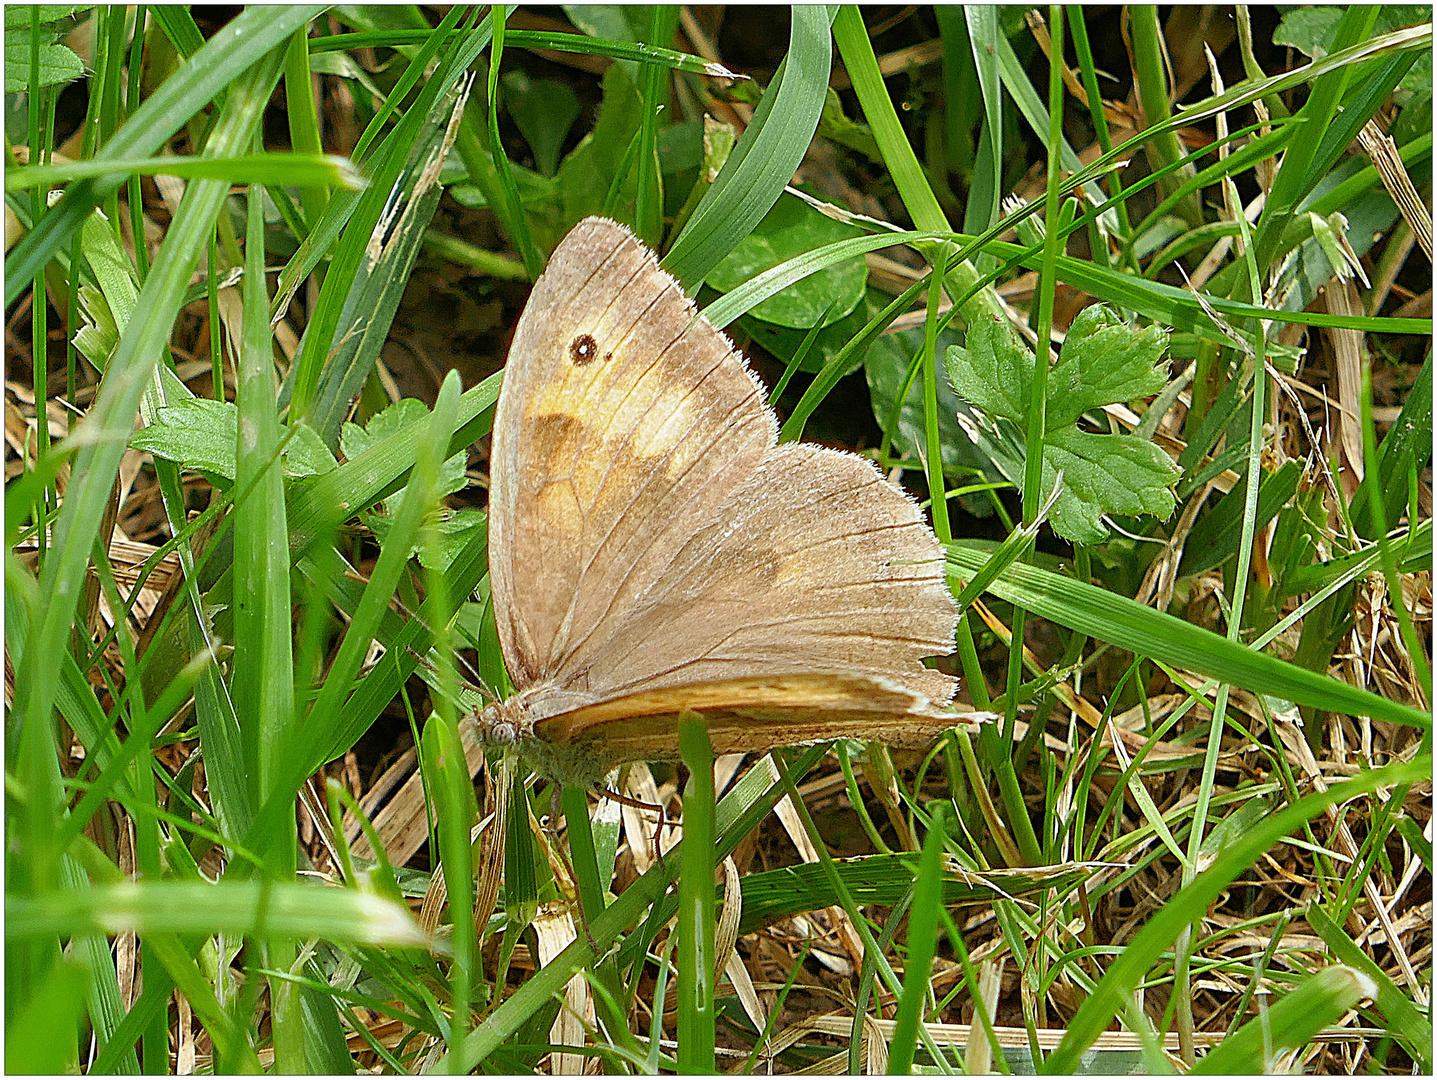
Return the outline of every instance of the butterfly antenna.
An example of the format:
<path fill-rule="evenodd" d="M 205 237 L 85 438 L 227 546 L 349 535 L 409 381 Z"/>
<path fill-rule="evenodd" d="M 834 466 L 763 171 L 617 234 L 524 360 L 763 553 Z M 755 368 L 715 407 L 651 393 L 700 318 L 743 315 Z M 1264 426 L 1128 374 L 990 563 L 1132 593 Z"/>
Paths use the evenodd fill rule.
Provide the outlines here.
<path fill-rule="evenodd" d="M 454 649 L 451 654 L 454 660 L 465 669 L 470 677 L 462 677 L 471 687 L 492 702 L 498 702 L 502 696 L 461 653 Z M 400 615 L 420 625 L 433 639 L 438 637 L 434 629 L 400 599 L 394 597 L 390 600 Z M 412 646 L 406 644 L 405 649 L 417 662 L 436 674 L 440 674 L 433 663 Z M 365 578 L 356 572 L 352 572 L 355 580 L 367 582 Z"/>

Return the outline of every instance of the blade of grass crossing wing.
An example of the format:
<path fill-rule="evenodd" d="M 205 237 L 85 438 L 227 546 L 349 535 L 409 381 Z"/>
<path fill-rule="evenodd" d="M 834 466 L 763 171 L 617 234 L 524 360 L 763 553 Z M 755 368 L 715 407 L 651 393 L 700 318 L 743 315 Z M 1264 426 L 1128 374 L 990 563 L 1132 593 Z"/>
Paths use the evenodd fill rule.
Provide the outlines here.
<path fill-rule="evenodd" d="M 826 96 L 832 60 L 828 11 L 822 6 L 795 5 L 791 8 L 792 20 L 788 53 L 733 152 L 661 263 L 692 293 L 715 266 L 756 226 L 790 183 L 816 130 Z"/>

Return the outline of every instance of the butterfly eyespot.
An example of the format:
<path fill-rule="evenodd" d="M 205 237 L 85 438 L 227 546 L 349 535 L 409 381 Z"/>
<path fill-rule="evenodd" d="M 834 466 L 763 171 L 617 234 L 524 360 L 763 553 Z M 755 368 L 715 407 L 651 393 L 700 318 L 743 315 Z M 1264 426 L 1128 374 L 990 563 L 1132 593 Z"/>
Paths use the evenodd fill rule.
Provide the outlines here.
<path fill-rule="evenodd" d="M 588 334 L 582 334 L 575 337 L 571 343 L 569 349 L 571 359 L 574 364 L 580 366 L 586 365 L 598 357 L 599 352 L 597 343 L 593 336 Z M 612 354 L 606 354 L 606 360 Z"/>

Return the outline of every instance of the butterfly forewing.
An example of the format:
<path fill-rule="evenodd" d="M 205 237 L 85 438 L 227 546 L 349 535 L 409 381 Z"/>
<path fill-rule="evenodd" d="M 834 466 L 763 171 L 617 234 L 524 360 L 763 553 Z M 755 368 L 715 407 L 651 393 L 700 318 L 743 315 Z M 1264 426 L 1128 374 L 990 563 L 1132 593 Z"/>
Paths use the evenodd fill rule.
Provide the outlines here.
<path fill-rule="evenodd" d="M 615 222 L 589 218 L 568 234 L 539 280 L 516 332 L 494 426 L 491 501 L 491 570 L 501 643 L 516 684 L 577 675 L 569 659 L 577 647 L 608 634 L 659 578 L 693 533 L 710 519 L 729 492 L 744 481 L 774 441 L 773 419 L 762 403 L 758 385 L 720 334 L 703 321 L 692 322 L 693 307 L 644 247 Z"/>

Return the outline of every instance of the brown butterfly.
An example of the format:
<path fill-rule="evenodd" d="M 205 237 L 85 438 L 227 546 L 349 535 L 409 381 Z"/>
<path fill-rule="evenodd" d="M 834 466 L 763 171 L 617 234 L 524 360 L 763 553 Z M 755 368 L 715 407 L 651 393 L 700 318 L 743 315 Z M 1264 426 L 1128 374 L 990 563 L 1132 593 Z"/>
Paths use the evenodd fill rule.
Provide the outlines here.
<path fill-rule="evenodd" d="M 750 752 L 849 737 L 920 747 L 967 718 L 948 707 L 957 680 L 922 665 L 923 658 L 950 652 L 957 611 L 944 579 L 942 551 L 914 501 L 858 456 L 806 444 L 777 444 L 777 422 L 758 381 L 726 338 L 705 321 L 648 249 L 625 228 L 607 219 L 587 218 L 561 242 L 534 288 L 515 333 L 493 426 L 488 556 L 501 652 L 517 692 L 478 714 L 480 735 L 489 743 L 517 743 L 531 765 L 551 778 L 586 786 L 626 761 L 678 758 L 679 717 L 699 713 L 717 753 Z"/>

